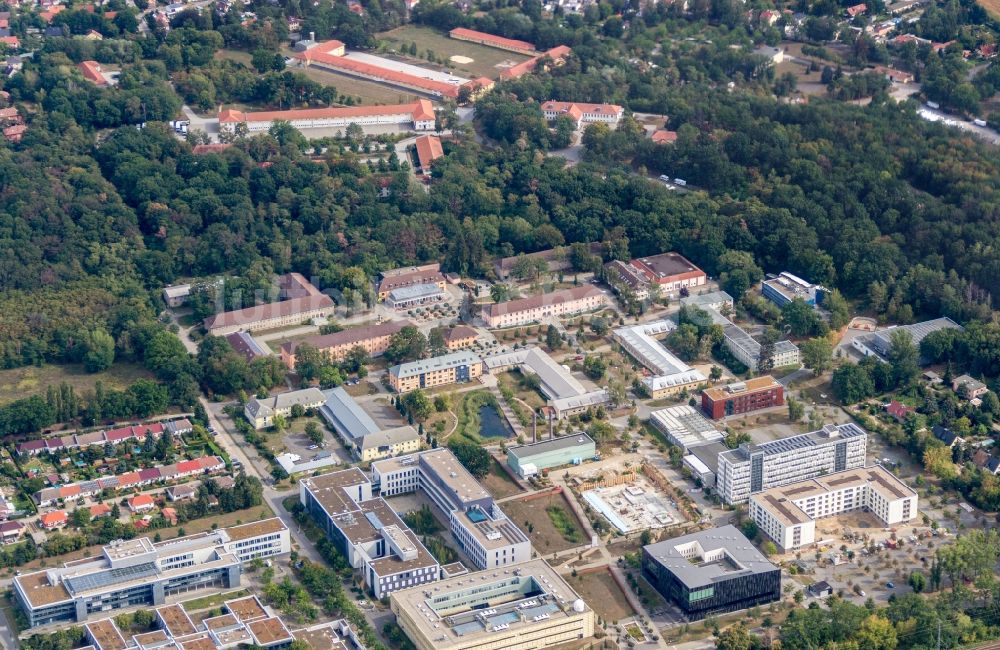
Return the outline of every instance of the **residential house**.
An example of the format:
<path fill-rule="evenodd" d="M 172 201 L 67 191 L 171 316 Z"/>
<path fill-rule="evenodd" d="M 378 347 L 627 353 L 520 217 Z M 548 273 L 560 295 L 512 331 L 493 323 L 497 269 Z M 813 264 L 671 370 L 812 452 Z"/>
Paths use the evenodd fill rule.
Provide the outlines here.
<path fill-rule="evenodd" d="M 105 503 L 99 503 L 93 505 L 89 507 L 89 512 L 92 518 L 96 518 L 104 516 L 110 515 L 112 508 Z"/>
<path fill-rule="evenodd" d="M 25 528 L 24 524 L 19 521 L 6 521 L 0 524 L 0 541 L 4 544 L 8 544 L 16 542 L 20 540 L 23 534 Z"/>
<path fill-rule="evenodd" d="M 63 527 L 68 523 L 68 517 L 65 511 L 53 511 L 41 515 L 38 521 L 40 526 L 44 529 L 50 530 Z"/>
<path fill-rule="evenodd" d="M 982 382 L 973 378 L 967 373 L 953 379 L 952 388 L 956 393 L 964 386 L 965 398 L 970 401 L 981 397 L 989 391 L 988 387 Z"/>
<path fill-rule="evenodd" d="M 673 144 L 677 139 L 677 132 L 666 129 L 656 129 L 651 136 L 651 141 L 655 144 Z"/>
<path fill-rule="evenodd" d="M 934 425 L 932 428 L 932 432 L 935 438 L 936 438 L 950 448 L 955 446 L 957 444 L 964 444 L 965 440 L 950 429 L 939 425 Z"/>
<path fill-rule="evenodd" d="M 473 328 L 459 324 L 459 326 L 448 328 L 443 331 L 445 345 L 449 351 L 455 351 L 473 346 L 479 335 L 478 331 Z"/>
<path fill-rule="evenodd" d="M 139 514 L 153 510 L 155 507 L 155 501 L 151 495 L 141 494 L 127 500 L 128 508 L 134 513 Z"/>
<path fill-rule="evenodd" d="M 886 412 L 898 422 L 904 422 L 910 414 L 915 413 L 915 409 L 911 406 L 905 405 L 893 399 L 885 408 Z"/>

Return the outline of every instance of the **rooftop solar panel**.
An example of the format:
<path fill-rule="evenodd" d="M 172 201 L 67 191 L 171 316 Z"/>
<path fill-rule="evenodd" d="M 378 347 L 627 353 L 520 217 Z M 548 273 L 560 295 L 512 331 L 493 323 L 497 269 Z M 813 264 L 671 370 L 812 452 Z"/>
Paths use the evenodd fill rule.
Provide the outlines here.
<path fill-rule="evenodd" d="M 67 577 L 64 582 L 70 592 L 74 594 L 88 591 L 115 584 L 143 578 L 155 576 L 158 572 L 155 563 L 150 562 L 127 567 L 115 568 L 79 576 Z"/>

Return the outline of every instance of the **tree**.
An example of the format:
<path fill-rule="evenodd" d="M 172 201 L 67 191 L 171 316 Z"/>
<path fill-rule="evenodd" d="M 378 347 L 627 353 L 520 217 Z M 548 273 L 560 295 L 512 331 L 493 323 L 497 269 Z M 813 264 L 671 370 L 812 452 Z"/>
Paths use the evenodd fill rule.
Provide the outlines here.
<path fill-rule="evenodd" d="M 825 334 L 825 325 L 816 312 L 815 308 L 807 303 L 801 298 L 796 297 L 781 308 L 782 316 L 782 323 L 792 335 L 800 337 L 805 336 L 812 336 Z"/>
<path fill-rule="evenodd" d="M 554 325 L 550 324 L 547 328 L 546 333 L 546 345 L 551 350 L 558 350 L 562 345 L 562 339 L 558 330 Z"/>
<path fill-rule="evenodd" d="M 765 374 L 771 371 L 774 367 L 774 361 L 775 345 L 780 337 L 779 331 L 772 327 L 766 327 L 762 335 L 760 342 L 760 347 L 757 362 L 757 371 L 761 374 Z"/>
<path fill-rule="evenodd" d="M 800 402 L 790 397 L 787 400 L 788 413 L 789 421 L 794 423 L 801 421 L 804 415 L 804 405 Z"/>
<path fill-rule="evenodd" d="M 912 341 L 912 337 L 908 331 L 903 329 L 897 329 L 890 333 L 890 348 L 886 356 L 892 370 L 893 380 L 896 386 L 909 387 L 920 373 L 919 358 L 919 353 Z"/>
<path fill-rule="evenodd" d="M 712 365 L 709 375 L 709 379 L 713 382 L 717 382 L 722 378 L 723 372 L 721 368 L 716 365 Z"/>
<path fill-rule="evenodd" d="M 850 309 L 849 305 L 839 289 L 833 289 L 830 293 L 825 296 L 821 305 L 830 313 L 830 327 L 836 331 L 847 325 L 850 320 Z"/>
<path fill-rule="evenodd" d="M 913 590 L 913 592 L 918 594 L 923 592 L 926 587 L 926 577 L 919 571 L 912 571 L 907 582 Z"/>
<path fill-rule="evenodd" d="M 590 378 L 594 380 L 599 380 L 603 378 L 607 369 L 607 363 L 601 355 L 593 354 L 589 354 L 585 359 L 583 364 L 585 374 Z"/>
<path fill-rule="evenodd" d="M 450 442 L 448 446 L 462 465 L 476 478 L 482 478 L 489 472 L 491 460 L 490 454 L 485 448 L 475 444 L 467 442 L 457 442 Z"/>
<path fill-rule="evenodd" d="M 422 389 L 416 389 L 407 393 L 401 398 L 404 406 L 407 413 L 411 414 L 414 419 L 421 422 L 426 420 L 432 414 L 432 405 L 430 400 Z"/>
<path fill-rule="evenodd" d="M 873 614 L 864 619 L 860 627 L 854 636 L 860 650 L 895 650 L 898 641 L 895 628 L 892 623 L 887 619 Z"/>
<path fill-rule="evenodd" d="M 590 322 L 590 328 L 593 333 L 598 336 L 601 337 L 605 336 L 609 330 L 609 326 L 608 322 L 605 318 L 594 316 Z"/>
<path fill-rule="evenodd" d="M 499 303 L 505 301 L 509 296 L 509 289 L 506 284 L 496 283 L 490 287 L 490 296 L 494 303 Z"/>
<path fill-rule="evenodd" d="M 414 326 L 410 325 L 404 327 L 398 332 L 392 336 L 384 355 L 390 363 L 397 364 L 406 361 L 412 361 L 422 358 L 427 348 L 427 338 Z"/>
<path fill-rule="evenodd" d="M 306 423 L 304 430 L 305 436 L 314 444 L 319 445 L 324 440 L 323 432 L 315 421 L 310 420 L 310 421 Z"/>
<path fill-rule="evenodd" d="M 953 478 L 957 475 L 957 469 L 953 461 L 951 449 L 943 445 L 933 445 L 926 448 L 923 455 L 923 463 L 926 471 L 943 480 L 947 480 Z"/>
<path fill-rule="evenodd" d="M 441 327 L 435 327 L 430 332 L 428 338 L 428 344 L 431 356 L 439 356 L 444 354 L 447 352 L 447 348 L 444 335 L 444 329 Z"/>
<path fill-rule="evenodd" d="M 762 280 L 764 276 L 763 270 L 757 265 L 752 255 L 745 251 L 731 250 L 722 254 L 718 260 L 719 282 L 723 289 L 733 297 L 734 301 L 739 301 L 749 288 Z"/>
<path fill-rule="evenodd" d="M 834 371 L 832 379 L 832 386 L 834 393 L 843 404 L 854 404 L 875 394 L 875 386 L 871 378 L 864 368 L 856 364 L 848 363 Z"/>
<path fill-rule="evenodd" d="M 669 347 L 677 353 L 680 358 L 686 361 L 690 361 L 696 359 L 701 351 L 699 332 L 697 327 L 689 323 L 682 323 L 668 335 L 666 341 Z"/>
<path fill-rule="evenodd" d="M 742 623 L 738 623 L 727 628 L 720 633 L 716 641 L 716 648 L 719 650 L 758 650 L 761 646 L 761 642 L 756 636 L 752 635 Z"/>
<path fill-rule="evenodd" d="M 831 367 L 832 363 L 833 347 L 830 341 L 827 337 L 818 337 L 807 340 L 799 345 L 800 353 L 803 365 L 813 370 L 816 376 L 820 375 Z"/>
<path fill-rule="evenodd" d="M 775 555 L 778 551 L 776 544 L 772 541 L 768 540 L 761 546 L 762 553 L 767 556 L 771 556 Z"/>
<path fill-rule="evenodd" d="M 115 340 L 102 328 L 96 328 L 88 333 L 84 341 L 83 365 L 87 372 L 96 373 L 110 368 L 115 358 Z"/>
<path fill-rule="evenodd" d="M 759 533 L 759 529 L 756 523 L 751 519 L 747 519 L 740 524 L 740 530 L 745 537 L 751 541 L 755 539 Z"/>

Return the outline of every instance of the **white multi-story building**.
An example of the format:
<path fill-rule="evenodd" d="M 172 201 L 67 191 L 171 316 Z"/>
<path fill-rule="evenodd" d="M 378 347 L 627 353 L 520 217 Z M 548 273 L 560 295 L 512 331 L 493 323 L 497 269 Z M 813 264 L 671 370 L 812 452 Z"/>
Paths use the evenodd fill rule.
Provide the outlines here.
<path fill-rule="evenodd" d="M 716 487 L 719 495 L 726 504 L 746 503 L 752 494 L 826 474 L 865 467 L 867 433 L 854 423 L 838 425 L 826 425 L 820 430 L 760 444 L 743 444 L 740 448 L 719 454 Z"/>
<path fill-rule="evenodd" d="M 918 509 L 918 497 L 915 491 L 880 466 L 875 466 L 831 474 L 774 488 L 751 496 L 749 512 L 751 519 L 785 551 L 815 543 L 815 520 L 854 511 L 869 511 L 886 525 L 900 524 L 915 519 Z"/>
<path fill-rule="evenodd" d="M 707 381 L 707 377 L 700 371 L 691 367 L 671 353 L 654 338 L 667 334 L 677 327 L 670 321 L 665 319 L 656 321 L 618 328 L 613 331 L 613 338 L 633 357 L 652 372 L 652 376 L 643 378 L 642 382 L 653 399 L 659 399 L 691 389 Z"/>
<path fill-rule="evenodd" d="M 451 531 L 457 543 L 480 570 L 507 566 L 531 559 L 531 545 L 524 533 L 508 519 L 490 495 L 448 449 L 437 449 L 413 455 L 379 461 L 372 464 L 373 481 L 380 487 L 380 493 L 385 496 L 421 491 L 448 517 Z"/>
<path fill-rule="evenodd" d="M 546 120 L 552 120 L 564 116 L 571 118 L 576 124 L 579 129 L 583 124 L 600 123 L 617 126 L 624 113 L 623 107 L 616 105 L 553 101 L 547 101 L 542 104 L 542 111 Z"/>
<path fill-rule="evenodd" d="M 278 517 L 260 521 L 155 543 L 145 537 L 104 545 L 101 556 L 68 562 L 64 565 L 18 576 L 13 580 L 15 599 L 24 612 L 31 627 L 57 622 L 82 622 L 95 612 L 104 614 L 115 609 L 164 604 L 168 597 L 207 588 L 234 588 L 240 585 L 242 563 L 260 557 L 270 557 L 290 552 L 289 531 Z"/>
<path fill-rule="evenodd" d="M 275 416 L 289 417 L 294 405 L 300 405 L 307 409 L 318 409 L 326 403 L 327 397 L 319 388 L 311 387 L 304 389 L 283 393 L 266 398 L 252 398 L 246 403 L 244 411 L 245 416 L 255 429 L 264 429 L 273 425 Z"/>

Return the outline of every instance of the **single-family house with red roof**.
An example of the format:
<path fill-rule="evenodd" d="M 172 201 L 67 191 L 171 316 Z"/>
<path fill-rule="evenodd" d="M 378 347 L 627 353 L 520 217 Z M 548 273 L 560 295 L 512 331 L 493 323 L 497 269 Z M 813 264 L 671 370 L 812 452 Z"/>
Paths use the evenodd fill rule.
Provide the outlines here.
<path fill-rule="evenodd" d="M 41 527 L 49 530 L 65 526 L 68 521 L 68 517 L 65 511 L 54 511 L 52 512 L 42 514 L 38 520 Z"/>
<path fill-rule="evenodd" d="M 131 498 L 127 501 L 129 509 L 134 513 L 138 514 L 152 510 L 155 506 L 155 500 L 149 495 L 142 494 Z"/>

